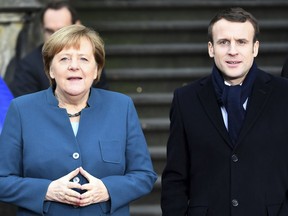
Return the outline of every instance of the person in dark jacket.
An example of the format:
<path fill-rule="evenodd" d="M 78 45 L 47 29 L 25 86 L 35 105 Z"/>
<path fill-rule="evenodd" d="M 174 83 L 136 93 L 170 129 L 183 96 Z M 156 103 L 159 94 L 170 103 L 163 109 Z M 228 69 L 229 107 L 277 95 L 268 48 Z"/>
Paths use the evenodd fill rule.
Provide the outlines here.
<path fill-rule="evenodd" d="M 258 22 L 250 13 L 240 8 L 231 8 L 219 12 L 211 21 L 208 28 L 208 52 L 210 57 L 214 59 L 214 66 L 210 75 L 181 88 L 175 89 L 170 115 L 170 134 L 167 146 L 167 162 L 162 175 L 161 208 L 164 216 L 281 216 L 288 216 L 288 156 L 288 80 L 274 76 L 259 69 L 255 59 L 258 54 L 259 44 L 257 37 L 259 30 Z"/>

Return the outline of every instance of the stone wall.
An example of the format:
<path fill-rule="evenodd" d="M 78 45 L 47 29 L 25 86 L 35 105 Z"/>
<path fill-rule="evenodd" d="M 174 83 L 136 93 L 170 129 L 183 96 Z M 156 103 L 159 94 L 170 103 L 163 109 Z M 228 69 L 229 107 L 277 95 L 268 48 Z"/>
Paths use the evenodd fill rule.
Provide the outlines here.
<path fill-rule="evenodd" d="M 19 33 L 23 26 L 23 13 L 1 13 L 0 16 L 0 39 L 1 37 L 0 44 L 0 74 L 3 78 L 4 77 L 6 70 L 8 64 L 12 57 L 15 56 L 16 44 L 17 38 Z"/>

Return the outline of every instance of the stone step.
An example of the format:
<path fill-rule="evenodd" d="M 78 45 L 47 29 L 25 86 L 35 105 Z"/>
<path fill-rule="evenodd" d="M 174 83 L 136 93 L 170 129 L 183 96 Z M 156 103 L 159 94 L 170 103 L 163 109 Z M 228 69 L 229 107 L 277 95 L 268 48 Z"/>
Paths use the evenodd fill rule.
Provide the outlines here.
<path fill-rule="evenodd" d="M 114 44 L 147 44 L 151 43 L 155 44 L 160 43 L 173 43 L 176 41 L 181 41 L 181 43 L 187 43 L 191 42 L 196 43 L 207 43 L 207 28 L 210 20 L 180 20 L 162 21 L 148 20 L 142 21 L 105 21 L 101 22 L 97 21 L 89 21 L 84 24 L 98 31 L 103 38 L 105 43 Z M 274 41 L 283 42 L 287 41 L 288 24 L 287 19 L 275 20 L 259 20 L 261 34 L 260 34 L 259 38 L 261 42 L 272 42 Z"/>
<path fill-rule="evenodd" d="M 151 80 L 155 80 L 159 81 L 164 80 L 166 81 L 188 79 L 186 80 L 196 79 L 200 77 L 206 76 L 210 74 L 212 69 L 211 67 L 193 67 L 189 68 L 133 68 L 113 69 L 109 69 L 109 72 L 107 74 L 107 78 L 110 81 L 127 81 L 131 82 L 139 80 L 143 80 L 147 81 Z M 275 75 L 279 75 L 282 67 L 276 66 L 263 66 L 262 69 L 270 73 Z M 136 93 L 142 93 L 141 92 Z"/>
<path fill-rule="evenodd" d="M 170 0 L 144 0 L 122 1 L 121 0 L 115 1 L 85 1 L 84 5 L 81 0 L 74 0 L 73 3 L 83 20 L 109 20 L 113 21 L 126 20 L 170 20 L 176 18 L 183 20 L 209 19 L 221 9 L 229 7 L 243 7 L 254 15 L 257 19 L 266 18 L 266 19 L 273 18 L 281 18 L 288 17 L 287 10 L 288 6 L 286 0 L 278 0 L 272 1 L 268 0 L 258 1 L 256 0 L 252 1 L 228 1 L 224 0 L 220 1 L 206 0 L 202 1 L 200 0 L 186 1 L 180 0 L 176 1 Z M 270 12 L 272 11 L 277 11 L 277 13 Z"/>
<path fill-rule="evenodd" d="M 106 64 L 107 69 L 118 68 L 133 68 L 137 67 L 144 68 L 169 68 L 192 67 L 210 66 L 213 64 L 211 59 L 209 58 L 207 50 L 207 44 L 197 44 L 191 43 L 185 44 L 156 44 L 134 45 L 116 45 L 106 46 L 107 53 Z M 287 54 L 288 46 L 288 42 L 279 43 L 276 42 L 272 43 L 261 43 L 260 50 L 257 60 L 259 65 L 268 66 L 282 66 L 282 65 Z"/>
<path fill-rule="evenodd" d="M 106 70 L 107 74 L 107 78 L 109 82 L 109 86 L 111 90 L 120 92 L 131 95 L 139 105 L 142 108 L 146 108 L 153 107 L 153 102 L 161 106 L 166 105 L 171 99 L 169 95 L 173 93 L 176 88 L 183 86 L 195 80 L 205 76 L 211 73 L 211 64 L 210 67 L 203 67 L 171 68 L 138 68 L 108 69 Z M 283 61 L 276 66 L 267 66 L 261 67 L 266 71 L 272 74 L 276 75 L 280 75 L 285 55 L 283 55 Z"/>
<path fill-rule="evenodd" d="M 169 125 L 168 128 L 165 130 L 144 130 L 144 134 L 146 139 L 147 144 L 151 147 L 152 146 L 165 146 L 167 142 L 169 134 Z"/>
<path fill-rule="evenodd" d="M 146 118 L 140 119 L 142 127 L 147 143 L 149 147 L 153 147 L 158 146 L 156 147 L 162 146 L 166 146 L 166 145 L 168 138 L 169 132 L 169 128 L 170 122 L 168 116 L 165 118 L 159 118 L 161 117 L 153 118 Z"/>
<path fill-rule="evenodd" d="M 131 82 L 127 80 L 122 80 L 124 81 L 117 80 L 109 81 L 109 89 L 111 90 L 129 94 L 133 94 L 133 93 L 137 94 L 146 93 L 151 93 L 151 94 L 155 92 L 160 93 L 168 93 L 172 92 L 177 88 L 185 85 L 194 80 L 181 79 L 183 80 L 176 80 L 178 79 L 167 81 L 169 80 L 159 80 L 159 82 L 156 80 L 144 80 L 138 79 L 140 80 L 132 80 Z"/>
<path fill-rule="evenodd" d="M 113 56 L 124 55 L 128 56 L 133 55 L 141 56 L 150 55 L 166 55 L 189 54 L 201 54 L 207 51 L 207 44 L 191 43 L 176 43 L 172 44 L 147 44 L 141 45 L 143 44 L 115 45 L 106 45 L 106 54 L 109 56 Z M 268 43 L 262 43 L 260 47 L 262 53 L 269 53 L 273 52 L 280 53 L 287 51 L 288 46 L 288 42 L 272 42 Z"/>
<path fill-rule="evenodd" d="M 169 128 L 170 121 L 169 121 L 168 117 L 166 118 L 149 118 L 141 119 L 141 123 L 142 129 L 148 132 L 149 131 L 163 131 L 161 130 L 167 131 Z"/>
<path fill-rule="evenodd" d="M 166 118 L 169 116 L 169 112 L 172 99 L 172 94 L 168 93 L 139 93 L 137 94 L 130 94 L 131 97 L 135 105 L 139 118 L 145 118 L 162 117 Z"/>
<path fill-rule="evenodd" d="M 110 81 L 128 81 L 132 82 L 139 79 L 147 81 L 152 80 L 159 80 L 157 81 L 163 80 L 167 81 L 174 79 L 193 79 L 205 76 L 211 73 L 211 67 L 193 67 L 189 68 L 130 68 L 110 69 L 107 73 L 107 78 Z M 266 66 L 264 67 L 260 67 L 264 70 L 272 74 L 277 75 L 282 68 L 278 66 Z M 140 93 L 142 92 L 137 92 Z"/>
<path fill-rule="evenodd" d="M 178 87 L 180 87 L 200 77 L 208 74 L 211 70 L 211 68 L 203 67 L 197 67 L 193 68 L 136 68 L 112 69 L 107 69 L 107 77 L 109 84 L 111 90 L 120 91 L 124 93 L 135 94 L 134 97 L 136 97 L 136 94 L 141 94 L 137 98 L 137 102 L 140 102 L 142 97 L 143 93 L 150 93 L 150 95 L 153 93 L 171 93 Z"/>
<path fill-rule="evenodd" d="M 153 205 L 154 204 L 148 205 L 133 205 L 132 203 L 130 210 L 131 216 L 161 216 L 161 209 L 159 204 Z"/>

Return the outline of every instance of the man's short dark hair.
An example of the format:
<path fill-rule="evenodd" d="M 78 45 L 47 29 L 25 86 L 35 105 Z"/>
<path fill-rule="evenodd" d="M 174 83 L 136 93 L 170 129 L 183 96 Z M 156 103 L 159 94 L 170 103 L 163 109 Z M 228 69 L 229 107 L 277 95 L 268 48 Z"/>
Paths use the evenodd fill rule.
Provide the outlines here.
<path fill-rule="evenodd" d="M 248 21 L 252 24 L 254 29 L 254 34 L 253 41 L 254 43 L 257 39 L 258 35 L 260 31 L 258 22 L 254 16 L 250 13 L 241 8 L 237 7 L 236 8 L 232 8 L 226 9 L 221 11 L 213 17 L 209 24 L 208 29 L 208 41 L 212 42 L 213 44 L 213 40 L 212 29 L 213 27 L 216 22 L 222 19 L 224 19 L 231 22 L 239 22 L 243 23 L 247 21 Z"/>
<path fill-rule="evenodd" d="M 57 10 L 64 8 L 67 8 L 71 14 L 72 20 L 72 24 L 75 24 L 79 19 L 78 15 L 76 11 L 71 5 L 68 1 L 50 1 L 43 9 L 40 14 L 42 25 L 44 22 L 44 15 L 48 9 Z"/>

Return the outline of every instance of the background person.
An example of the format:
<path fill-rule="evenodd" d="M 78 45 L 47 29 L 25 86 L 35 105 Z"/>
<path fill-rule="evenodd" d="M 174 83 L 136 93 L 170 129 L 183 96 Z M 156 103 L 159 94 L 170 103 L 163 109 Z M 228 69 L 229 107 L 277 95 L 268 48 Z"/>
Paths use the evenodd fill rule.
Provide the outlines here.
<path fill-rule="evenodd" d="M 9 83 L 9 87 L 15 97 L 17 97 L 26 94 L 35 92 L 49 88 L 49 80 L 45 74 L 41 51 L 42 51 L 43 43 L 22 59 L 20 61 L 16 62 L 16 66 L 13 79 L 11 83 Z M 76 11 L 67 1 L 53 1 L 48 3 L 41 13 L 41 20 L 43 28 L 43 35 L 44 41 L 47 41 L 50 36 L 55 32 L 61 28 L 73 24 L 80 24 L 80 20 Z M 105 89 L 109 89 L 108 88 L 105 71 L 103 71 L 100 81 L 94 86 L 97 87 Z M 9 72 L 7 70 L 7 75 Z"/>
<path fill-rule="evenodd" d="M 156 175 L 153 169 L 150 156 L 134 105 L 129 97 L 119 93 L 91 87 L 93 82 L 99 82 L 105 59 L 104 46 L 100 37 L 93 31 L 81 25 L 70 25 L 59 30 L 48 39 L 43 47 L 43 55 L 45 71 L 50 80 L 51 87 L 42 91 L 16 98 L 11 103 L 0 139 L 0 200 L 14 204 L 18 206 L 18 215 L 49 215 L 53 216 L 66 215 L 100 215 L 107 214 L 117 216 L 129 216 L 129 203 L 150 192 L 156 179 Z"/>
<path fill-rule="evenodd" d="M 161 205 L 163 216 L 192 216 L 196 215 L 215 216 L 228 216 L 232 215 L 253 216 L 275 215 L 280 216 L 288 215 L 287 201 L 288 183 L 288 132 L 288 80 L 274 76 L 259 69 L 255 62 L 255 58 L 258 54 L 259 44 L 257 37 L 259 30 L 258 22 L 251 14 L 240 8 L 232 8 L 219 12 L 211 21 L 208 28 L 208 52 L 210 57 L 214 59 L 214 66 L 210 75 L 184 87 L 175 90 L 170 115 L 171 122 L 170 131 L 167 147 L 167 163 L 162 176 L 162 186 Z"/>

